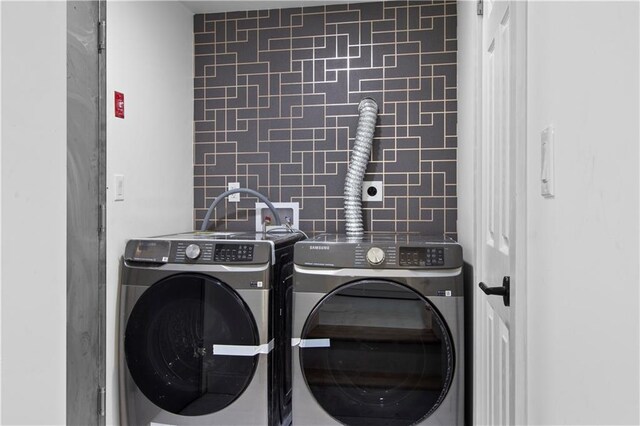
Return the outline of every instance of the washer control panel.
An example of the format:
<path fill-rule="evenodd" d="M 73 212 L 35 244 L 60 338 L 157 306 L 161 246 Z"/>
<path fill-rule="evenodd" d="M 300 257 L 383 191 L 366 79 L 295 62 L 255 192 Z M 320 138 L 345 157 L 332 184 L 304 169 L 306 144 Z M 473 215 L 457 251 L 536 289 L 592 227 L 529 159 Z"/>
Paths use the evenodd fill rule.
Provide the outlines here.
<path fill-rule="evenodd" d="M 218 243 L 215 248 L 214 255 L 214 261 L 219 262 L 240 262 L 253 261 L 254 244 L 240 244 Z"/>
<path fill-rule="evenodd" d="M 268 262 L 271 257 L 271 244 L 255 243 L 245 241 L 239 242 L 232 242 L 181 240 L 130 240 L 126 245 L 124 260 L 138 263 L 161 264 L 171 263 L 186 264 L 262 264 Z"/>

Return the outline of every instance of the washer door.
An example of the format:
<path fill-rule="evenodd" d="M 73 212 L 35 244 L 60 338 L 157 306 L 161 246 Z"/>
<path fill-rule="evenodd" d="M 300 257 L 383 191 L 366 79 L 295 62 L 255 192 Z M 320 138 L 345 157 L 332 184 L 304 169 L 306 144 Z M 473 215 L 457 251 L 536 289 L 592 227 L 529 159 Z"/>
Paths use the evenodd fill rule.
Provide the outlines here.
<path fill-rule="evenodd" d="M 257 357 L 249 356 L 224 356 L 212 354 L 214 344 L 247 345 L 258 345 L 259 337 L 254 318 L 249 309 L 237 293 L 225 284 L 213 278 L 194 274 L 180 274 L 159 281 L 144 292 L 133 308 L 126 326 L 124 346 L 126 360 L 131 376 L 142 393 L 157 406 L 171 413 L 188 416 L 204 415 L 218 411 L 226 407 L 242 394 L 250 382 L 256 369 Z"/>
<path fill-rule="evenodd" d="M 454 370 L 454 354 L 450 334 L 443 320 L 429 301 L 410 288 L 389 281 L 375 280 L 364 280 L 342 286 L 328 295 L 315 306 L 304 327 L 300 347 L 301 368 L 309 389 L 319 404 L 330 416 L 347 425 L 410 425 L 427 418 L 441 404 L 450 386 Z"/>

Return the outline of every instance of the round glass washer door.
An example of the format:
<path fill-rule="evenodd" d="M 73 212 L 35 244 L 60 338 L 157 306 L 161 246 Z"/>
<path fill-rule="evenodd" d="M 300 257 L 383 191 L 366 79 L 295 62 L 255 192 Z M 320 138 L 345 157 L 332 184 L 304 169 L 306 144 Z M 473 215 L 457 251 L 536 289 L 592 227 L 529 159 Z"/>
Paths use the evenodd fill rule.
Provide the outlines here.
<path fill-rule="evenodd" d="M 210 277 L 194 274 L 181 274 L 166 278 L 156 283 L 143 293 L 132 310 L 126 325 L 124 348 L 127 366 L 134 381 L 142 393 L 157 406 L 171 413 L 187 416 L 198 416 L 212 413 L 227 407 L 243 393 L 254 375 L 258 357 L 213 355 L 213 344 L 238 345 L 258 345 L 259 338 L 255 321 L 248 307 L 235 291 L 222 282 Z"/>
<path fill-rule="evenodd" d="M 342 286 L 322 299 L 309 316 L 303 329 L 300 347 L 300 365 L 308 387 L 318 403 L 327 413 L 340 422 L 349 425 L 412 425 L 429 417 L 443 401 L 450 387 L 454 371 L 455 356 L 449 331 L 441 316 L 428 300 L 412 289 L 390 281 L 380 280 L 362 280 Z"/>

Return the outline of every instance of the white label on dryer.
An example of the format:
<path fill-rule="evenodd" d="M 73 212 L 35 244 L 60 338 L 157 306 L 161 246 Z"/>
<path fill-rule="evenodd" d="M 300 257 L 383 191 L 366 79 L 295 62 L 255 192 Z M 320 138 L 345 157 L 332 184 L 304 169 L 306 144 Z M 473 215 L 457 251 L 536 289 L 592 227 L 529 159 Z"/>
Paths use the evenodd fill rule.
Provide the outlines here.
<path fill-rule="evenodd" d="M 270 352 L 274 347 L 274 338 L 269 343 L 261 345 L 256 346 L 244 345 L 229 345 L 213 344 L 213 355 L 220 355 L 243 356 L 253 356 L 259 354 L 266 354 Z"/>
<path fill-rule="evenodd" d="M 330 347 L 330 339 L 326 338 L 318 339 L 308 339 L 292 338 L 292 346 L 298 346 L 302 348 L 311 348 L 326 347 Z"/>

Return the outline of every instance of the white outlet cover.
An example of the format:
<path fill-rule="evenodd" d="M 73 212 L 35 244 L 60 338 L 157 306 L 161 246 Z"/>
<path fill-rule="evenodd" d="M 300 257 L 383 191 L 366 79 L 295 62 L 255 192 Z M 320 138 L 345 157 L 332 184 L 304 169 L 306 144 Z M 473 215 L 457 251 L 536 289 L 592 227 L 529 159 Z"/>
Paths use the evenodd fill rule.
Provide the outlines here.
<path fill-rule="evenodd" d="M 229 195 L 228 200 L 230 202 L 240 202 L 240 193 L 237 193 Z M 238 182 L 230 182 L 228 185 L 228 190 L 241 188 L 240 187 L 240 183 Z"/>
<path fill-rule="evenodd" d="M 272 203 L 278 212 L 283 211 L 292 213 L 292 228 L 299 229 L 299 202 L 276 202 Z M 265 203 L 260 202 L 256 202 L 255 207 L 256 211 L 255 220 L 256 232 L 262 232 L 262 220 L 264 215 L 273 216 L 270 210 Z M 275 224 L 275 220 L 273 220 L 272 225 L 267 227 L 267 230 L 278 227 Z M 284 216 L 288 215 L 284 213 L 280 215 L 281 217 L 281 221 L 284 225 Z"/>
<path fill-rule="evenodd" d="M 362 189 L 362 202 L 379 202 L 383 201 L 383 181 L 364 181 Z M 368 190 L 373 186 L 376 190 L 376 194 L 373 196 L 369 195 Z"/>

